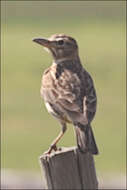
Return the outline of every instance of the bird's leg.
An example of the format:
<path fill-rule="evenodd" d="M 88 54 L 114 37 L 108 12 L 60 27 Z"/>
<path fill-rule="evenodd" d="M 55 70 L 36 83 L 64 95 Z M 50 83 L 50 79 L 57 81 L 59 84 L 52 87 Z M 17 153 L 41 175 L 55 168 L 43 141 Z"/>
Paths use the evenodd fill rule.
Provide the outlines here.
<path fill-rule="evenodd" d="M 66 130 L 67 129 L 66 124 L 65 122 L 60 121 L 62 126 L 62 130 L 61 131 L 54 141 L 52 143 L 49 149 L 46 153 L 47 154 L 49 154 L 53 151 L 51 150 L 55 150 L 56 152 L 57 148 L 56 145 L 61 138 L 64 134 Z"/>

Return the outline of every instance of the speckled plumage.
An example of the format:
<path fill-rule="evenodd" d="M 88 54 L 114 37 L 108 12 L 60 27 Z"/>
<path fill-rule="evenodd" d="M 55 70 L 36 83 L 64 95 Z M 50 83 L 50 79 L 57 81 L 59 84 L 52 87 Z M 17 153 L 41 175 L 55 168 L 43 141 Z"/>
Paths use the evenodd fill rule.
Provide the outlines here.
<path fill-rule="evenodd" d="M 98 154 L 98 151 L 93 134 L 92 130 L 90 126 L 96 112 L 97 99 L 93 81 L 90 75 L 83 67 L 80 61 L 78 54 L 78 47 L 76 41 L 71 37 L 64 35 L 54 35 L 50 37 L 47 43 L 52 44 L 48 47 L 53 55 L 54 60 L 51 66 L 43 73 L 40 93 L 43 98 L 46 106 L 49 112 L 58 119 L 64 128 L 66 128 L 66 123 L 73 123 L 76 133 L 78 146 L 82 152 L 88 151 L 94 154 Z M 64 46 L 59 44 L 64 43 Z M 52 150 L 50 149 L 49 153 Z M 46 46 L 46 45 L 42 44 L 42 45 Z"/>

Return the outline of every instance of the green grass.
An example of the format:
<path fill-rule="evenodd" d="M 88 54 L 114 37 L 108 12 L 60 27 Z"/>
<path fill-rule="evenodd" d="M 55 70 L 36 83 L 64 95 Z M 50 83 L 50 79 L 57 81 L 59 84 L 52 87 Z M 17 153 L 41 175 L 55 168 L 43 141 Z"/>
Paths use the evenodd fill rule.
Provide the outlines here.
<path fill-rule="evenodd" d="M 9 21 L 3 24 L 2 33 L 2 111 L 2 167 L 6 168 L 39 170 L 38 157 L 46 150 L 52 141 L 60 131 L 60 127 L 57 121 L 48 114 L 40 97 L 40 85 L 42 72 L 51 64 L 51 56 L 46 53 L 41 47 L 32 42 L 32 37 L 43 36 L 47 37 L 52 34 L 61 32 L 71 35 L 77 39 L 80 49 L 80 56 L 84 67 L 90 72 L 94 79 L 98 97 L 98 108 L 97 113 L 92 125 L 93 125 L 94 131 L 100 151 L 100 155 L 95 158 L 97 170 L 101 171 L 120 172 L 125 172 L 125 89 L 125 24 L 122 22 L 113 22 L 95 20 L 95 21 L 84 22 L 80 20 L 68 20 L 65 25 L 58 20 L 54 21 L 54 26 L 52 26 L 51 21 L 40 24 L 40 21 L 34 22 L 26 22 L 26 24 Z M 62 146 L 71 146 L 75 145 L 75 139 L 73 133 L 73 129 L 70 124 L 67 132 L 59 144 Z"/>

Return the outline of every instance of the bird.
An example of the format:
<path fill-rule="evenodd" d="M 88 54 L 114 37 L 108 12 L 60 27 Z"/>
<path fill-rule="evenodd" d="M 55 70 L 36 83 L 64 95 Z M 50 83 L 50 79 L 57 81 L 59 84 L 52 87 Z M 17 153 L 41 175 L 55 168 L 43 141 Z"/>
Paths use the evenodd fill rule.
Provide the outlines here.
<path fill-rule="evenodd" d="M 70 123 L 73 125 L 74 129 L 76 135 L 77 147 L 83 154 L 88 152 L 94 155 L 99 154 L 98 148 L 96 143 L 91 125 L 91 123 L 95 115 L 97 106 L 97 97 L 95 88 L 93 80 L 91 76 L 88 72 L 83 66 L 80 60 L 79 54 L 79 50 L 77 42 L 73 37 L 63 34 L 55 34 L 48 38 L 38 37 L 40 38 L 34 38 L 32 41 L 44 47 L 51 55 L 53 59 L 51 66 L 45 70 L 42 76 L 41 86 L 40 91 L 41 96 L 44 100 L 45 105 L 49 113 L 53 115 L 57 119 L 61 125 L 61 130 L 59 134 L 55 140 L 54 140 L 46 153 L 49 154 L 54 150 L 55 152 L 57 149 L 57 144 L 64 134 L 67 128 L 67 124 Z"/>

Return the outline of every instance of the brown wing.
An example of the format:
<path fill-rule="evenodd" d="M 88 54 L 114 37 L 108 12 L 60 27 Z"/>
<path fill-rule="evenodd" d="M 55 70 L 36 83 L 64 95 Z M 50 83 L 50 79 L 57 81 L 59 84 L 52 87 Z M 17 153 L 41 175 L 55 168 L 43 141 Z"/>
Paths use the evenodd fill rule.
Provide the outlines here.
<path fill-rule="evenodd" d="M 61 111 L 64 110 L 73 122 L 80 122 L 85 124 L 87 121 L 82 112 L 80 105 L 78 104 L 80 96 L 81 84 L 81 82 L 76 73 L 72 73 L 70 70 L 64 69 L 64 71 L 63 71 L 58 79 L 56 79 L 55 74 L 55 68 L 52 68 L 52 67 L 47 71 L 45 72 L 43 77 L 42 84 L 41 93 L 43 96 L 46 102 L 48 102 L 54 105 Z"/>
<path fill-rule="evenodd" d="M 89 73 L 85 71 L 84 72 L 84 77 L 86 82 L 84 83 L 86 84 L 84 88 L 85 88 L 86 97 L 85 95 L 83 101 L 84 114 L 86 114 L 86 116 L 89 122 L 91 122 L 93 119 L 96 112 L 97 100 L 96 92 L 95 90 L 93 81 Z"/>
<path fill-rule="evenodd" d="M 55 76 L 55 72 L 54 68 L 49 68 L 44 74 L 42 79 L 41 94 L 44 98 L 45 100 L 51 103 L 55 102 L 53 103 L 60 102 L 58 103 L 62 105 L 67 109 L 73 111 L 79 111 L 80 109 L 80 108 L 77 104 L 77 102 L 76 102 L 80 94 L 80 81 L 77 75 L 65 69 L 64 72 L 62 72 L 60 77 L 57 80 Z"/>
<path fill-rule="evenodd" d="M 65 69 L 62 73 L 58 80 L 54 81 L 57 82 L 54 84 L 56 84 L 59 96 L 58 97 L 58 102 L 68 110 L 73 111 L 80 111 L 80 107 L 77 103 L 77 99 L 79 98 L 80 94 L 80 81 L 77 75 L 68 70 Z"/>

